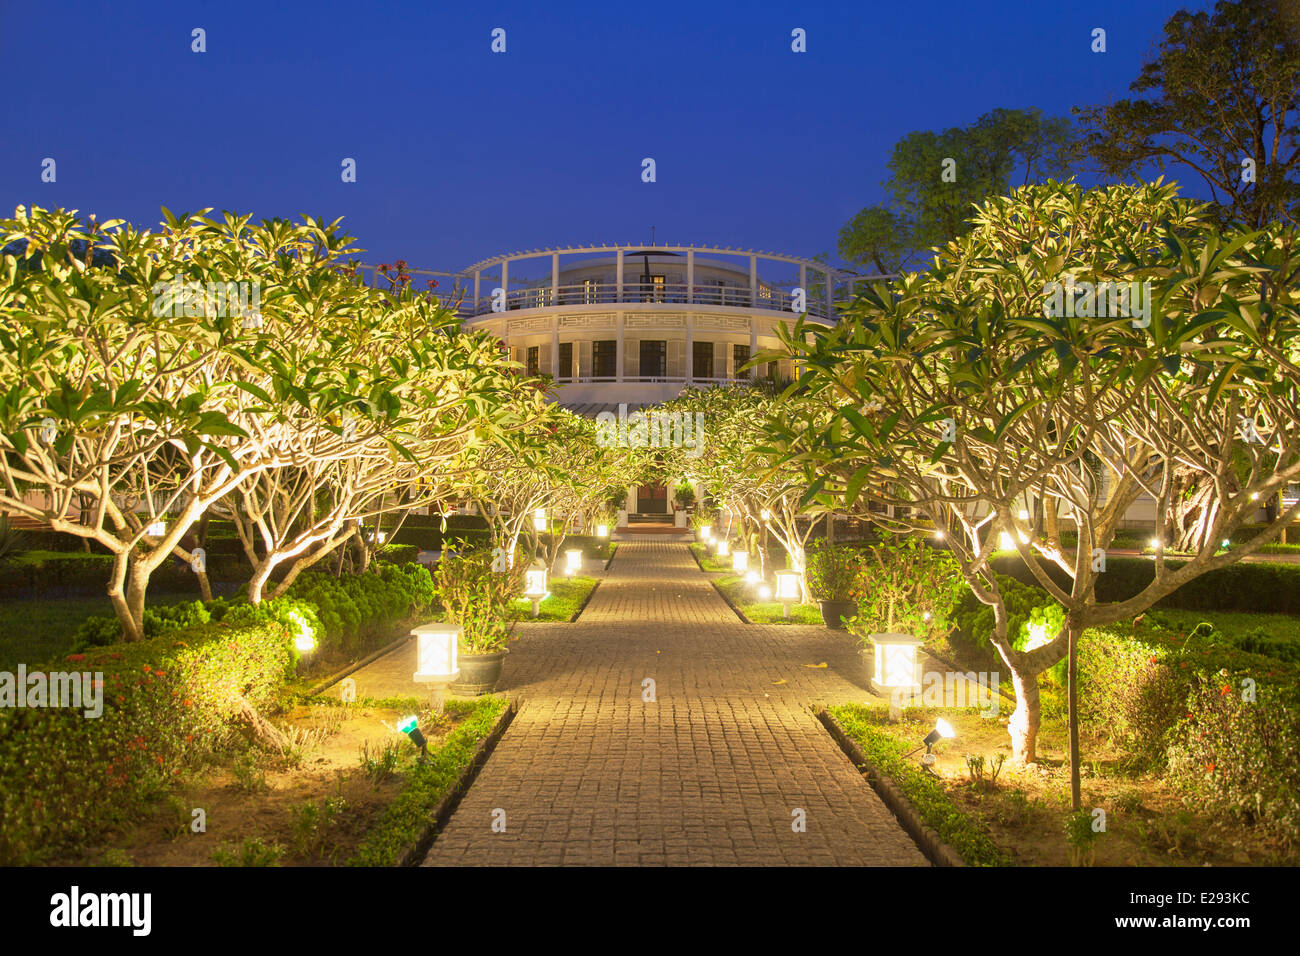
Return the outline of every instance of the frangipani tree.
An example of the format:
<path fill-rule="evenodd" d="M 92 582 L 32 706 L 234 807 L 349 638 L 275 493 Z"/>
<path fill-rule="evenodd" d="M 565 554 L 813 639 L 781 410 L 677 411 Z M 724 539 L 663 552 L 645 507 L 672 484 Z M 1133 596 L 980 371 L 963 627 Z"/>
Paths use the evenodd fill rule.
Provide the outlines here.
<path fill-rule="evenodd" d="M 1300 329 L 1296 308 L 1294 238 L 1280 230 L 1221 238 L 1203 208 L 1177 198 L 1175 187 L 1158 183 L 1086 191 L 1073 184 L 1047 183 L 987 202 L 976 211 L 974 231 L 940 250 L 934 268 L 867 291 L 832 330 L 801 323 L 784 335 L 776 357 L 796 358 L 805 371 L 785 397 L 788 418 L 771 429 L 806 471 L 809 501 L 855 509 L 870 499 L 888 506 L 889 516 L 871 515 L 889 527 L 943 535 L 975 596 L 995 610 L 994 646 L 1011 673 L 1018 701 L 1009 728 L 1016 758 L 1034 761 L 1039 714 L 1037 674 L 1069 656 L 1074 794 L 1078 805 L 1074 653 L 1082 629 L 1132 617 L 1198 574 L 1238 561 L 1273 539 L 1300 507 L 1292 508 L 1261 536 L 1226 553 L 1216 543 L 1252 517 L 1256 500 L 1300 475 L 1294 340 Z M 1175 476 L 1190 468 L 1220 489 L 1210 543 L 1177 570 L 1157 556 L 1154 581 L 1139 594 L 1119 604 L 1099 605 L 1094 592 L 1107 549 L 1129 506 L 1145 491 L 1165 510 Z M 1018 646 L 990 560 L 1006 535 L 1037 581 L 1066 609 L 1065 627 L 1039 646 Z M 1098 306 L 1097 290 L 1110 292 L 1125 283 L 1126 307 Z M 1263 442 L 1243 443 L 1243 415 L 1253 416 Z M 1242 454 L 1253 463 L 1239 483 L 1228 480 Z M 1078 536 L 1073 552 L 1061 544 L 1063 524 Z M 1058 587 L 1053 569 L 1070 583 Z"/>

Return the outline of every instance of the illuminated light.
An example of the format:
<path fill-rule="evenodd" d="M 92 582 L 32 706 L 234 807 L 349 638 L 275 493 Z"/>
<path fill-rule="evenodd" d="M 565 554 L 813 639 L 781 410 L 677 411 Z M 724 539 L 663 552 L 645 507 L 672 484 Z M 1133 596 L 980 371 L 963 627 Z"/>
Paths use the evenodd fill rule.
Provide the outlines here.
<path fill-rule="evenodd" d="M 548 524 L 544 509 L 537 509 L 534 514 L 533 521 L 534 531 L 543 532 L 547 531 Z"/>
<path fill-rule="evenodd" d="M 608 524 L 598 524 L 596 530 L 596 538 L 608 538 L 609 534 Z"/>
<path fill-rule="evenodd" d="M 526 578 L 524 596 L 537 600 L 545 597 L 547 590 L 547 569 L 539 564 L 529 568 L 525 571 Z"/>
<path fill-rule="evenodd" d="M 1029 511 L 1022 509 L 1018 513 L 1018 519 L 1022 521 L 1027 521 L 1029 518 Z"/>
<path fill-rule="evenodd" d="M 732 569 L 736 574 L 745 573 L 748 569 L 748 552 L 744 551 L 736 551 L 731 554 L 732 562 Z"/>
<path fill-rule="evenodd" d="M 718 558 L 724 558 L 730 556 L 730 550 L 729 543 L 723 539 L 718 539 L 716 546 L 716 554 Z"/>
<path fill-rule="evenodd" d="M 1249 497 L 1253 501 L 1258 500 L 1260 494 L 1256 493 L 1251 493 Z"/>
<path fill-rule="evenodd" d="M 746 574 L 746 580 L 748 584 L 756 584 L 760 579 L 758 572 L 754 570 L 749 570 Z"/>
<path fill-rule="evenodd" d="M 712 528 L 710 524 L 705 524 L 700 526 L 699 533 L 701 540 L 708 541 L 712 538 Z"/>
<path fill-rule="evenodd" d="M 419 728 L 418 723 L 418 718 L 414 715 L 409 715 L 398 722 L 398 731 L 408 736 L 412 743 L 420 749 L 423 755 L 426 749 L 427 742 Z"/>
<path fill-rule="evenodd" d="M 161 537 L 165 535 L 166 531 L 166 525 L 164 521 L 159 520 L 151 523 L 145 528 L 145 533 L 152 537 Z"/>
<path fill-rule="evenodd" d="M 771 512 L 765 509 L 761 511 L 761 521 L 765 522 L 769 521 L 771 517 Z"/>
<path fill-rule="evenodd" d="M 385 543 L 387 539 L 388 535 L 386 532 L 378 531 L 376 534 L 377 542 L 381 545 Z"/>
<path fill-rule="evenodd" d="M 305 653 L 313 650 L 316 645 L 313 629 L 309 621 L 297 610 L 291 610 L 288 615 L 294 640 L 294 646 L 300 652 Z"/>
<path fill-rule="evenodd" d="M 413 678 L 416 683 L 435 683 L 448 682 L 458 674 L 457 652 L 462 630 L 459 626 L 442 623 L 432 623 L 415 627 L 410 633 L 417 639 L 417 667 Z"/>
<path fill-rule="evenodd" d="M 766 585 L 763 585 L 758 588 L 757 594 L 761 601 L 767 601 L 771 599 L 772 595 L 772 591 L 770 587 Z"/>
<path fill-rule="evenodd" d="M 775 572 L 776 586 L 776 596 L 779 600 L 796 601 L 800 598 L 800 573 L 795 570 L 779 570 Z"/>
<path fill-rule="evenodd" d="M 566 574 L 571 576 L 582 571 L 583 558 L 581 549 L 568 549 L 566 552 Z"/>
<path fill-rule="evenodd" d="M 1150 547 L 1154 549 L 1159 549 L 1163 547 L 1161 539 L 1157 538 L 1152 538 L 1149 543 Z"/>
<path fill-rule="evenodd" d="M 943 540 L 945 536 L 945 531 L 939 529 L 934 532 L 934 538 L 937 540 Z"/>
<path fill-rule="evenodd" d="M 940 718 L 936 720 L 935 727 L 923 740 L 929 754 L 930 748 L 941 739 L 951 739 L 956 736 L 956 732 L 946 720 Z"/>
<path fill-rule="evenodd" d="M 923 620 L 929 622 L 932 617 L 931 612 L 923 612 Z"/>
<path fill-rule="evenodd" d="M 874 690 L 887 696 L 896 690 L 917 691 L 920 687 L 919 659 L 916 649 L 924 642 L 919 638 L 899 633 L 869 634 L 869 640 L 873 647 L 873 678 L 871 682 Z"/>
<path fill-rule="evenodd" d="M 1029 637 L 1025 647 L 1026 652 L 1031 651 L 1039 647 L 1046 645 L 1051 639 L 1047 631 L 1047 625 L 1042 623 L 1030 623 L 1026 625 Z"/>
<path fill-rule="evenodd" d="M 1014 550 L 1015 546 L 1014 542 L 1010 534 L 1004 531 L 1000 533 L 999 544 L 999 550 Z"/>
<path fill-rule="evenodd" d="M 1229 539 L 1223 539 L 1221 546 L 1224 548 L 1229 548 L 1231 543 Z"/>

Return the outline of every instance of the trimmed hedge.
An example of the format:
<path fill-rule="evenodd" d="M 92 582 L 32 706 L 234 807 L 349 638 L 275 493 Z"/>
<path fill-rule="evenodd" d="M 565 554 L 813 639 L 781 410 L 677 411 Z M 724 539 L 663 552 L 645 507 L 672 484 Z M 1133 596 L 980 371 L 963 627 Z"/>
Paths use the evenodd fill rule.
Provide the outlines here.
<path fill-rule="evenodd" d="M 239 715 L 243 700 L 260 710 L 274 704 L 295 660 L 288 631 L 278 625 L 232 626 L 208 624 L 145 641 L 66 656 L 65 670 L 103 672 L 103 713 L 98 719 L 84 717 L 84 708 L 0 708 L 0 865 L 31 864 L 70 847 L 101 838 L 104 829 L 129 819 L 149 797 L 160 792 L 181 768 L 229 747 L 242 725 Z"/>

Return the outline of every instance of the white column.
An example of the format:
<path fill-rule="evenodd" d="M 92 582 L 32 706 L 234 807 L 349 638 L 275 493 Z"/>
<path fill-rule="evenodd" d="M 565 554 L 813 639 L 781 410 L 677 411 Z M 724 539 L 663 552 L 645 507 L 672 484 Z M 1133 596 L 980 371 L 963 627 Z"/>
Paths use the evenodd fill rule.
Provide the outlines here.
<path fill-rule="evenodd" d="M 832 272 L 829 268 L 825 270 L 826 284 L 826 315 L 828 319 L 834 319 L 834 304 L 833 277 Z"/>
<path fill-rule="evenodd" d="M 476 270 L 474 277 L 474 293 L 473 314 L 477 314 L 480 295 L 481 275 L 481 270 Z"/>
<path fill-rule="evenodd" d="M 758 293 L 757 255 L 750 255 L 750 308 L 757 308 Z"/>
<path fill-rule="evenodd" d="M 750 351 L 749 358 L 752 360 L 757 351 L 757 325 L 758 321 L 757 316 L 751 316 L 750 323 L 750 343 L 749 347 Z M 752 372 L 750 377 L 756 377 Z"/>
<path fill-rule="evenodd" d="M 624 276 L 624 252 L 621 248 L 617 253 L 616 260 L 616 302 L 622 302 L 623 298 Z M 621 331 L 620 333 L 620 344 L 621 342 Z"/>
<path fill-rule="evenodd" d="M 686 300 L 687 304 L 694 304 L 694 271 L 695 263 L 693 250 L 688 250 L 687 254 L 686 277 L 687 291 Z"/>
<path fill-rule="evenodd" d="M 552 375 L 558 381 L 561 375 L 560 362 L 559 321 L 559 315 L 554 315 L 553 320 L 552 343 L 552 362 L 553 366 Z M 571 374 L 571 370 L 566 370 L 567 373 Z"/>
<path fill-rule="evenodd" d="M 805 312 L 807 305 L 807 268 L 805 264 L 801 263 L 799 269 L 799 288 L 803 290 L 805 306 Z"/>
<path fill-rule="evenodd" d="M 555 306 L 559 304 L 558 296 L 559 278 L 559 254 L 554 252 L 552 260 L 551 306 Z"/>
<path fill-rule="evenodd" d="M 685 380 L 688 385 L 693 384 L 693 338 L 694 326 L 693 317 L 689 313 L 686 317 L 686 345 L 685 368 Z"/>
<path fill-rule="evenodd" d="M 624 379 L 624 363 L 625 359 L 624 340 L 624 314 L 620 311 L 617 317 L 616 373 L 616 381 L 621 383 Z M 620 281 L 621 279 L 621 252 L 620 254 Z M 621 290 L 621 280 L 619 284 Z"/>
<path fill-rule="evenodd" d="M 501 265 L 501 286 L 503 293 L 503 309 L 508 309 L 508 261 L 503 261 Z"/>

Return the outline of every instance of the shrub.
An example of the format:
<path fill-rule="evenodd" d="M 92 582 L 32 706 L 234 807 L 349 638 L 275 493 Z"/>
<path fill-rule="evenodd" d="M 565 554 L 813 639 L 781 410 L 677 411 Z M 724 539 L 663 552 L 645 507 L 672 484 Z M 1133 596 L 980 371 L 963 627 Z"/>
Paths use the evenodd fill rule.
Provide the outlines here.
<path fill-rule="evenodd" d="M 438 564 L 435 574 L 442 602 L 449 619 L 462 627 L 462 650 L 474 654 L 490 653 L 501 649 L 508 643 L 515 626 L 509 619 L 509 603 L 520 595 L 527 565 L 522 552 L 516 551 L 512 567 L 503 568 L 495 550 L 486 548 L 469 548 L 454 554 L 444 554 Z"/>
<path fill-rule="evenodd" d="M 954 628 L 953 616 L 966 586 L 955 561 L 948 552 L 934 548 L 916 536 L 892 536 L 869 548 L 865 590 L 859 604 L 861 613 L 851 630 L 863 640 L 872 633 L 903 632 L 928 641 L 947 635 Z"/>
<path fill-rule="evenodd" d="M 67 847 L 93 843 L 107 827 L 129 818 L 145 800 L 185 767 L 229 747 L 243 726 L 243 706 L 265 709 L 275 704 L 293 658 L 287 633 L 278 626 L 233 627 L 210 624 L 143 641 L 67 655 L 68 669 L 103 673 L 103 714 L 96 720 L 70 708 L 0 708 L 0 865 L 32 863 Z"/>
<path fill-rule="evenodd" d="M 845 546 L 818 548 L 809 552 L 806 559 L 805 571 L 808 588 L 814 599 L 821 601 L 860 601 L 866 592 L 867 558 L 862 550 Z"/>
<path fill-rule="evenodd" d="M 388 544 L 380 550 L 379 555 L 384 561 L 399 565 L 407 563 L 417 563 L 418 556 L 420 549 L 412 544 Z"/>

